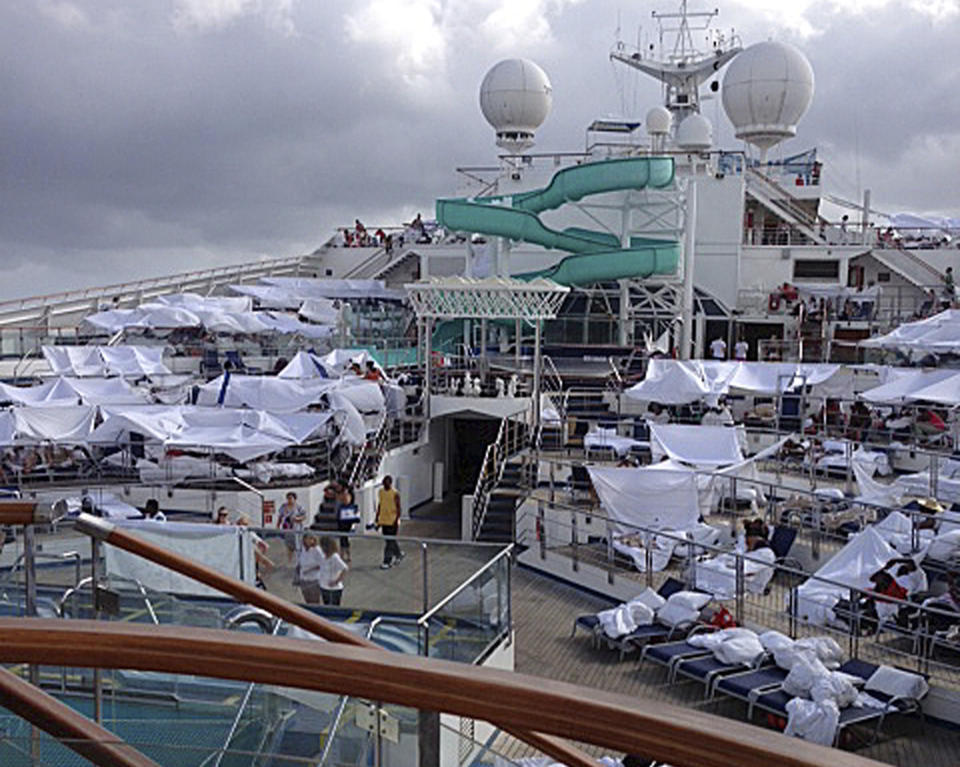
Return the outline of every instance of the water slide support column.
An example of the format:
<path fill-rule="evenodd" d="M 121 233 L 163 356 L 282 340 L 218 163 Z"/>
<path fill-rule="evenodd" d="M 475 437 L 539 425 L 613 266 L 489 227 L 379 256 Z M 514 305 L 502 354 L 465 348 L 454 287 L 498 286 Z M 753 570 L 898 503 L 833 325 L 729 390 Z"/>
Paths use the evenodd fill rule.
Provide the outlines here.
<path fill-rule="evenodd" d="M 504 237 L 499 238 L 498 256 L 498 276 L 506 278 L 510 277 L 511 266 L 510 262 L 511 252 L 511 239 Z"/>
<path fill-rule="evenodd" d="M 621 346 L 626 346 L 630 343 L 629 332 L 629 282 L 624 279 L 619 281 L 619 312 L 618 335 L 618 344 Z"/>
<path fill-rule="evenodd" d="M 682 322 L 679 358 L 685 360 L 690 359 L 691 351 L 693 323 L 694 253 L 696 210 L 696 182 L 692 180 L 687 183 L 684 223 L 683 263 Z"/>

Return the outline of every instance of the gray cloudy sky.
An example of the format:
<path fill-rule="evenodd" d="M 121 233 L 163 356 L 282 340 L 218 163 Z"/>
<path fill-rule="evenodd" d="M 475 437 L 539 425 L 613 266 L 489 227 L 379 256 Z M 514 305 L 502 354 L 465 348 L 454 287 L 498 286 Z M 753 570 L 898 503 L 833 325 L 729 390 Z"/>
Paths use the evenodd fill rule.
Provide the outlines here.
<path fill-rule="evenodd" d="M 547 70 L 554 86 L 554 111 L 538 135 L 539 149 L 582 148 L 584 126 L 595 116 L 635 111 L 639 116 L 660 99 L 658 90 L 607 61 L 618 20 L 628 41 L 654 34 L 650 9 L 674 10 L 674 0 L 140 0 L 16 0 L 0 7 L 0 299 L 312 250 L 336 227 L 358 216 L 368 224 L 397 223 L 455 188 L 454 165 L 490 163 L 495 157 L 494 137 L 479 113 L 476 91 L 486 69 L 502 57 L 533 57 Z M 834 194 L 856 199 L 859 187 L 871 187 L 876 208 L 960 215 L 960 88 L 958 0 L 915 2 L 793 0 L 787 12 L 778 0 L 732 0 L 723 4 L 717 27 L 736 30 L 746 44 L 770 38 L 796 43 L 809 56 L 817 78 L 814 104 L 785 153 L 817 144 L 827 165 L 826 178 Z M 704 106 L 724 146 L 737 146 L 717 101 Z"/>

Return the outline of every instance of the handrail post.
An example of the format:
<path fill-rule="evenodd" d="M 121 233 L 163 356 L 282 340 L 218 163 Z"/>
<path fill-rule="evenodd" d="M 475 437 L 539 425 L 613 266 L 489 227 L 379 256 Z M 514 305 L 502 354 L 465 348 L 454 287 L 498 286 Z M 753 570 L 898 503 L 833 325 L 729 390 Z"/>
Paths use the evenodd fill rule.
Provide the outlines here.
<path fill-rule="evenodd" d="M 537 518 L 536 524 L 539 541 L 540 559 L 545 561 L 547 548 L 546 543 L 547 533 L 545 523 L 544 505 L 543 501 L 538 501 Z"/>
<path fill-rule="evenodd" d="M 577 513 L 575 510 L 572 514 L 571 534 L 572 556 L 572 568 L 574 572 L 579 572 L 578 534 Z"/>
<path fill-rule="evenodd" d="M 849 644 L 848 650 L 851 658 L 858 658 L 858 651 L 860 628 L 860 604 L 857 590 L 852 588 L 849 593 L 850 597 L 851 613 Z"/>
<path fill-rule="evenodd" d="M 606 545 L 607 555 L 607 579 L 608 585 L 613 585 L 615 577 L 614 574 L 614 567 L 615 563 L 614 558 L 614 551 L 612 543 L 612 536 L 608 533 L 606 539 L 607 547 Z"/>
<path fill-rule="evenodd" d="M 425 541 L 421 541 L 421 554 L 422 586 L 423 591 L 422 600 L 422 608 L 425 614 L 430 609 L 429 586 L 428 559 L 428 543 Z"/>
<path fill-rule="evenodd" d="M 93 609 L 95 620 L 101 619 L 100 604 L 98 593 L 100 542 L 96 536 L 91 536 L 91 580 Z M 93 672 L 94 721 L 98 724 L 102 724 L 103 712 L 103 702 L 102 673 L 100 667 L 94 667 Z"/>
<path fill-rule="evenodd" d="M 745 594 L 744 556 L 739 551 L 736 555 L 736 577 L 735 590 L 736 594 L 735 613 L 735 618 L 738 625 L 743 625 L 745 606 L 744 604 Z M 695 576 L 693 586 L 696 587 Z M 688 546 L 692 547 L 692 541 Z"/>
<path fill-rule="evenodd" d="M 644 549 L 645 567 L 645 578 L 648 589 L 653 587 L 653 557 L 652 553 L 653 537 L 649 531 L 646 533 Z"/>

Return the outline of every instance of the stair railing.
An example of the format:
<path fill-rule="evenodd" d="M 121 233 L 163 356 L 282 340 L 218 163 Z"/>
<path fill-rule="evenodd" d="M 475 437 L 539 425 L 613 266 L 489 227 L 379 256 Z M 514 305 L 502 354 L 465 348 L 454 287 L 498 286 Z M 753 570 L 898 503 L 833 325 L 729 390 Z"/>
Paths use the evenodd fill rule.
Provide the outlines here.
<path fill-rule="evenodd" d="M 376 432 L 373 438 L 364 442 L 354 455 L 354 460 L 347 478 L 348 487 L 356 488 L 358 482 L 369 478 L 371 470 L 378 467 L 386 447 L 386 443 L 389 436 L 391 420 L 385 411 L 381 418 Z M 369 466 L 369 460 L 372 456 L 375 462 L 375 467 Z"/>
<path fill-rule="evenodd" d="M 510 428 L 510 418 L 504 417 L 501 421 L 496 439 L 487 446 L 481 468 L 474 491 L 472 505 L 472 539 L 477 540 L 484 523 L 489 503 L 489 497 L 492 491 L 500 482 L 509 452 Z"/>

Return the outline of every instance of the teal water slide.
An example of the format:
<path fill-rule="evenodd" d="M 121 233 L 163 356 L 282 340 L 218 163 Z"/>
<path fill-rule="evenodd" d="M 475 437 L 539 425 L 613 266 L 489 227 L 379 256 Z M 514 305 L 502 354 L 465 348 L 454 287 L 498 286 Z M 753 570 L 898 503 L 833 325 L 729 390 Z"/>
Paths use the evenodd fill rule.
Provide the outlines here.
<path fill-rule="evenodd" d="M 674 163 L 671 157 L 641 157 L 608 160 L 569 167 L 558 171 L 546 187 L 522 193 L 473 199 L 459 198 L 438 199 L 436 205 L 437 221 L 447 229 L 509 238 L 567 252 L 569 254 L 548 269 L 512 275 L 527 280 L 542 277 L 567 285 L 674 274 L 679 263 L 680 247 L 677 241 L 634 237 L 625 248 L 614 234 L 575 227 L 559 230 L 547 227 L 538 215 L 595 194 L 670 186 L 674 179 Z"/>

